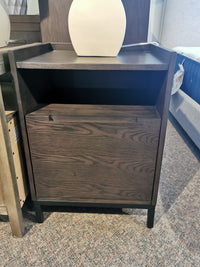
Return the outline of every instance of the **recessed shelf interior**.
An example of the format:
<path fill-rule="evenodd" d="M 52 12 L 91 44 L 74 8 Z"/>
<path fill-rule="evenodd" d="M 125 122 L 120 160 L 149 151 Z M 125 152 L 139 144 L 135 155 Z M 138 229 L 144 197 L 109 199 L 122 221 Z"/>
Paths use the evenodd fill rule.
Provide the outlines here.
<path fill-rule="evenodd" d="M 150 105 L 155 106 L 159 95 L 160 89 L 162 86 L 166 77 L 166 71 L 107 71 L 95 70 L 91 71 L 83 70 L 32 70 L 20 69 L 19 72 L 24 83 L 32 96 L 38 104 L 48 104 L 52 103 L 69 104 L 88 104 L 111 105 Z"/>

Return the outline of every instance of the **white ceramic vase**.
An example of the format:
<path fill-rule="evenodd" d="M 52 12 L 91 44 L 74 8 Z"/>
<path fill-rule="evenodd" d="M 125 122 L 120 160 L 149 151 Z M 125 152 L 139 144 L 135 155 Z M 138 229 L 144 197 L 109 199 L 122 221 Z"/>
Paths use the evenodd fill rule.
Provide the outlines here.
<path fill-rule="evenodd" d="M 72 4 L 70 8 L 68 20 L 69 27 L 69 31 L 73 47 L 78 56 L 117 56 L 122 45 L 124 39 L 126 27 L 126 16 L 124 8 L 121 0 L 73 0 Z"/>
<path fill-rule="evenodd" d="M 8 41 L 9 41 L 10 35 L 10 22 L 9 17 L 4 8 L 0 3 L 0 47 L 2 47 L 6 46 Z"/>

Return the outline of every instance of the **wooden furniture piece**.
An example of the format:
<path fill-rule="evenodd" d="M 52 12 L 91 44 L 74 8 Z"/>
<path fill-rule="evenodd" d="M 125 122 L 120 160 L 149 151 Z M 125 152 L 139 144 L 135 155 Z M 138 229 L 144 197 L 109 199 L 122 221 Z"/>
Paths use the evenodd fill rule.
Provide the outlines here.
<path fill-rule="evenodd" d="M 0 49 L 1 65 L 0 70 L 0 141 L 1 139 L 0 146 L 0 207 L 5 208 L 8 215 L 13 235 L 20 237 L 24 234 L 24 229 L 23 220 L 21 208 L 23 205 L 27 195 L 26 179 L 24 169 L 22 157 L 21 144 L 20 135 L 18 131 L 19 124 L 18 124 L 16 112 L 12 110 L 17 110 L 16 96 L 14 88 L 12 82 L 12 78 L 9 71 L 9 65 L 7 52 L 8 48 L 3 48 L 5 49 Z"/>
<path fill-rule="evenodd" d="M 37 42 L 41 42 L 41 38 L 40 21 L 40 16 L 38 15 L 10 15 L 11 30 L 10 39 L 12 40 L 9 44 L 9 46 L 14 46 L 23 44 L 27 44 Z"/>
<path fill-rule="evenodd" d="M 19 195 L 19 199 L 21 208 L 22 208 L 25 202 L 28 192 L 26 181 L 26 178 L 23 159 L 22 144 L 21 136 L 19 130 L 19 125 L 17 113 L 16 111 L 5 111 L 7 126 L 12 153 L 12 157 L 14 162 L 15 172 L 15 178 L 17 181 L 17 186 Z M 6 155 L 1 155 L 4 156 Z"/>
<path fill-rule="evenodd" d="M 24 166 L 24 158 L 23 154 L 22 140 L 16 140 L 17 136 L 13 135 L 18 133 L 16 130 L 19 125 L 16 112 L 18 109 L 16 94 L 13 84 L 13 80 L 10 71 L 10 66 L 8 56 L 8 51 L 12 45 L 13 46 L 19 45 L 22 43 L 30 43 L 38 41 L 41 41 L 40 23 L 40 19 L 39 15 L 10 15 L 11 29 L 11 33 L 10 38 L 16 41 L 9 43 L 9 47 L 0 48 L 0 141 L 0 206 L 2 210 L 7 209 L 4 213 L 8 214 L 12 232 L 16 237 L 22 237 L 24 233 L 24 229 L 22 213 L 21 209 L 28 194 L 27 181 L 26 166 Z M 20 131 L 18 135 L 21 135 Z"/>
<path fill-rule="evenodd" d="M 21 209 L 17 184 L 17 182 L 14 165 L 12 151 L 10 146 L 10 142 L 8 134 L 7 123 L 3 120 L 2 115 L 2 109 L 1 111 L 0 137 L 1 138 L 0 147 L 0 206 L 6 207 L 7 212 L 9 217 L 10 224 L 13 235 L 20 237 L 23 235 L 24 231 L 23 219 Z M 2 105 L 2 99 L 0 95 L 0 101 Z"/>
<path fill-rule="evenodd" d="M 168 112 L 169 103 L 176 53 L 168 51 L 160 47 L 149 44 L 122 48 L 117 58 L 77 57 L 70 44 L 48 44 L 38 44 L 10 51 L 9 56 L 17 94 L 21 126 L 26 156 L 32 199 L 35 204 L 37 219 L 42 223 L 41 205 L 56 205 L 122 207 L 143 208 L 148 209 L 148 219 L 147 224 L 149 228 L 153 227 L 153 221 L 158 189 Z"/>

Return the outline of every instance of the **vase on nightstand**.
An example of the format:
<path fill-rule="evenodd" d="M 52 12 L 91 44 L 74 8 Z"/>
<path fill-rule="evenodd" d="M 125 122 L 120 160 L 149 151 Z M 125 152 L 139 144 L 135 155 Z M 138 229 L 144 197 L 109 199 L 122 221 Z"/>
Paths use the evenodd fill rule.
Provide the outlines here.
<path fill-rule="evenodd" d="M 1 3 L 1 0 L 0 3 L 0 47 L 1 47 L 7 46 L 8 40 L 9 42 L 10 34 L 10 23 L 9 16 Z"/>
<path fill-rule="evenodd" d="M 68 20 L 69 30 L 70 37 L 75 51 L 78 56 L 117 56 L 122 45 L 124 39 L 126 27 L 126 16 L 123 4 L 122 4 L 121 0 L 73 0 L 72 4 L 70 8 Z"/>

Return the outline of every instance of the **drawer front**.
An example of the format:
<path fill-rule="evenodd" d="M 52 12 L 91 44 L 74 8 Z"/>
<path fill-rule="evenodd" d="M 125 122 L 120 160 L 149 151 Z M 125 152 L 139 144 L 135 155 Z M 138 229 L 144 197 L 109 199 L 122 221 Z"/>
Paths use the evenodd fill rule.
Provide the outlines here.
<path fill-rule="evenodd" d="M 149 119 L 130 122 L 123 121 L 89 122 L 78 121 L 78 119 L 74 122 L 68 122 L 63 119 L 60 122 L 52 120 L 39 122 L 37 118 L 29 118 L 27 121 L 27 126 L 31 153 L 37 198 L 41 200 L 72 201 L 100 201 L 116 202 L 119 201 L 147 201 L 151 200 L 152 188 L 153 184 L 158 141 L 160 126 L 160 119 Z"/>

